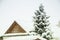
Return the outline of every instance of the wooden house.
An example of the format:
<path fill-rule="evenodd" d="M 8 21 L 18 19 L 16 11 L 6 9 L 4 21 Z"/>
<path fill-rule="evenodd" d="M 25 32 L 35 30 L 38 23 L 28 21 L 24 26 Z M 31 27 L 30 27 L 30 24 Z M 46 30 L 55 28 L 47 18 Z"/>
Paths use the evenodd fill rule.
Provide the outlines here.
<path fill-rule="evenodd" d="M 15 21 L 14 21 L 7 31 L 6 30 L 5 34 L 0 37 L 0 40 L 38 40 L 40 37 L 35 35 L 32 34 L 34 33 L 28 33 Z M 36 39 L 37 37 L 38 39 Z"/>

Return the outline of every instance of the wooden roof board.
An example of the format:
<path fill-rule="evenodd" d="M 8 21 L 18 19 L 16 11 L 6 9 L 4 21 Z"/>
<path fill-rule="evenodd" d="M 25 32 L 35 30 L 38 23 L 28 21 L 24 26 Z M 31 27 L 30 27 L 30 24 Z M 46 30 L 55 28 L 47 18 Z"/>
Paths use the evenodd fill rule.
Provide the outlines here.
<path fill-rule="evenodd" d="M 5 34 L 12 33 L 26 33 L 26 32 L 15 20 L 12 25 L 10 27 L 5 33 Z"/>

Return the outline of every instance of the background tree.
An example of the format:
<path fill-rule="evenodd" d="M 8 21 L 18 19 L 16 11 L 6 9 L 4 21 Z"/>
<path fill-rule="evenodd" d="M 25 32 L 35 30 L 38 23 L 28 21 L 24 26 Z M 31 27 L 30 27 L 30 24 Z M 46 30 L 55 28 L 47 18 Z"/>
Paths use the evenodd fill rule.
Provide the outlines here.
<path fill-rule="evenodd" d="M 60 27 L 60 22 L 59 20 L 57 26 Z"/>
<path fill-rule="evenodd" d="M 33 16 L 34 22 L 35 32 L 38 34 L 40 34 L 40 36 L 48 40 L 52 39 L 52 37 L 50 29 L 48 28 L 49 24 L 49 19 L 48 21 L 49 15 L 48 17 L 44 11 L 44 6 L 41 4 L 39 8 L 39 10 L 36 10 L 35 14 L 34 18 Z"/>

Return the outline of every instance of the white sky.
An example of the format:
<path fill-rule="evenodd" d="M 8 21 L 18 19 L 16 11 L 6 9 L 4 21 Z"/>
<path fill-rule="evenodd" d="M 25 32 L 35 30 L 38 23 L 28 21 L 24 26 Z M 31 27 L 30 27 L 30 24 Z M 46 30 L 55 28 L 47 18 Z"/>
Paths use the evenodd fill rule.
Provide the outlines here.
<path fill-rule="evenodd" d="M 60 19 L 60 0 L 0 0 L 0 34 L 3 34 L 10 26 L 13 22 L 14 20 L 18 22 L 23 28 L 26 28 L 24 29 L 29 31 L 33 29 L 33 22 L 32 17 L 34 14 L 35 10 L 38 10 L 38 8 L 41 2 L 44 6 L 45 10 L 45 12 L 48 13 L 46 14 L 50 16 L 50 20 L 49 18 L 51 25 L 50 24 L 51 28 L 51 30 L 52 28 L 54 32 L 59 35 L 60 34 L 59 30 L 60 32 L 60 29 L 57 27 L 56 26 L 58 22 Z M 55 36 L 57 36 L 56 34 Z M 4 32 L 4 30 L 5 30 L 5 31 Z"/>

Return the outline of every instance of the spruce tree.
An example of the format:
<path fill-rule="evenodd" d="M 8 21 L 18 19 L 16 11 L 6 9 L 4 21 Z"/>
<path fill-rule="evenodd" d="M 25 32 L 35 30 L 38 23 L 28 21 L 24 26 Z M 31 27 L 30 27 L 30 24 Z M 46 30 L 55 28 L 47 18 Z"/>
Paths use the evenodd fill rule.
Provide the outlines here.
<path fill-rule="evenodd" d="M 33 16 L 34 22 L 35 32 L 41 36 L 42 37 L 48 40 L 52 39 L 52 35 L 50 29 L 48 28 L 49 24 L 49 19 L 48 21 L 49 15 L 48 17 L 44 11 L 44 6 L 42 4 L 39 6 L 39 10 L 36 10 L 35 14 L 34 18 Z"/>

